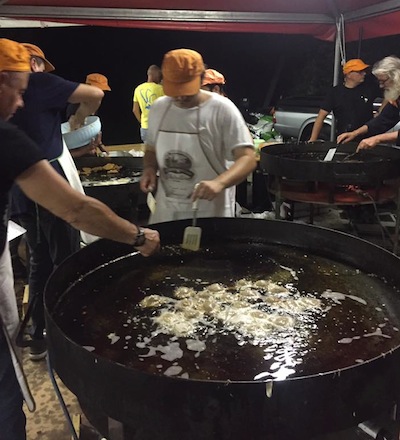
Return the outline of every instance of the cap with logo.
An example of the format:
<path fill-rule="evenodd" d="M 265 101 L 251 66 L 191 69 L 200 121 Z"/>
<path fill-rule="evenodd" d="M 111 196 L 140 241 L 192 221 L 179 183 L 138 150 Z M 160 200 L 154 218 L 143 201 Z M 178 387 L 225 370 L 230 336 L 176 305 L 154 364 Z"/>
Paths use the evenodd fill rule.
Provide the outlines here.
<path fill-rule="evenodd" d="M 202 57 L 198 52 L 190 49 L 178 49 L 167 52 L 164 56 L 162 67 L 164 93 L 168 96 L 176 97 L 177 96 L 189 96 L 197 94 L 199 92 L 201 84 L 201 76 L 205 69 Z"/>
<path fill-rule="evenodd" d="M 365 63 L 360 59 L 351 59 L 345 63 L 343 67 L 343 73 L 346 74 L 351 73 L 349 72 L 355 71 L 357 72 L 362 71 L 368 68 L 370 66 L 369 65 Z"/>
<path fill-rule="evenodd" d="M 27 49 L 31 56 L 35 56 L 41 58 L 43 61 L 45 65 L 45 72 L 50 72 L 55 70 L 55 69 L 54 65 L 47 60 L 43 51 L 37 46 L 33 44 L 29 43 L 22 43 L 23 46 Z"/>
<path fill-rule="evenodd" d="M 111 91 L 111 89 L 109 86 L 107 77 L 101 74 L 97 73 L 93 73 L 86 76 L 86 84 L 92 85 L 97 87 L 103 91 Z"/>
<path fill-rule="evenodd" d="M 20 43 L 4 38 L 0 38 L 0 71 L 30 72 L 30 56 L 26 48 Z"/>
<path fill-rule="evenodd" d="M 211 84 L 218 84 L 222 85 L 226 84 L 224 76 L 219 72 L 213 69 L 206 69 L 203 78 L 202 82 L 202 86 L 208 85 Z"/>

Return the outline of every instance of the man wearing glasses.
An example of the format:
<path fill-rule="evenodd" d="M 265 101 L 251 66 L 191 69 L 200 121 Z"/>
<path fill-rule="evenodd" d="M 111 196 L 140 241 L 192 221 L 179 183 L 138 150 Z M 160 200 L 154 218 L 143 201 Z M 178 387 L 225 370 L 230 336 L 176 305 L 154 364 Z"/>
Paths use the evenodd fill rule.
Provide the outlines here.
<path fill-rule="evenodd" d="M 309 142 L 313 142 L 318 140 L 325 118 L 331 111 L 336 119 L 336 124 L 337 134 L 352 131 L 369 121 L 373 116 L 373 103 L 376 98 L 382 95 L 378 84 L 372 81 L 366 80 L 367 68 L 370 66 L 360 59 L 351 59 L 343 65 L 343 72 L 344 78 L 343 83 L 331 88 L 327 94 L 319 112 L 313 127 Z"/>
<path fill-rule="evenodd" d="M 399 109 L 400 97 L 400 58 L 393 56 L 388 56 L 374 64 L 372 71 L 378 81 L 379 86 L 384 90 L 384 96 L 388 103 L 377 117 L 368 121 L 357 129 L 346 133 L 341 134 L 338 138 L 338 142 L 348 142 L 353 140 L 360 136 L 363 138 L 359 145 L 357 150 L 374 148 L 377 144 L 386 143 L 391 143 L 400 145 L 400 131 L 386 132 L 397 124 L 400 120 Z"/>

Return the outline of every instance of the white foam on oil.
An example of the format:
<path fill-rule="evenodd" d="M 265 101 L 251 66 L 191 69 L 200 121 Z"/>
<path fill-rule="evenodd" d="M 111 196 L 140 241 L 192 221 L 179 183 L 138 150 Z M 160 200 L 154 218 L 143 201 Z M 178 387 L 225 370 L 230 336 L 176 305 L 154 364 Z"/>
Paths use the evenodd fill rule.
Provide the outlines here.
<path fill-rule="evenodd" d="M 345 294 L 341 292 L 336 292 L 329 289 L 326 289 L 321 295 L 322 298 L 329 299 L 333 301 L 337 304 L 341 304 L 341 301 L 343 301 L 347 298 L 349 298 L 364 305 L 367 305 L 367 302 L 362 298 L 354 295 L 346 294 Z"/>
<path fill-rule="evenodd" d="M 115 344 L 120 338 L 121 337 L 115 334 L 117 333 L 112 332 L 107 335 L 107 338 L 110 339 L 111 343 L 111 345 Z"/>

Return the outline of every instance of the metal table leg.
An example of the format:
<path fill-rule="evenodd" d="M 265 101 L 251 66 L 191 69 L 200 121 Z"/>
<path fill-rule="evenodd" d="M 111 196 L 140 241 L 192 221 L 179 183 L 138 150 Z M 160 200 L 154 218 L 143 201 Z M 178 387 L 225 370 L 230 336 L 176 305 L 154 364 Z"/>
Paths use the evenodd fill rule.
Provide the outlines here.
<path fill-rule="evenodd" d="M 397 202 L 396 213 L 396 217 L 395 230 L 394 239 L 393 252 L 396 256 L 397 255 L 399 238 L 400 218 L 400 186 L 397 191 L 397 199 L 396 204 Z"/>
<path fill-rule="evenodd" d="M 124 428 L 122 423 L 116 420 L 109 417 L 108 420 L 108 428 L 110 437 L 114 440 L 124 440 L 125 438 L 124 432 Z"/>
<path fill-rule="evenodd" d="M 282 201 L 281 190 L 281 177 L 276 177 L 277 181 L 277 191 L 275 195 L 275 219 L 281 219 L 280 211 L 283 200 Z"/>
<path fill-rule="evenodd" d="M 48 353 L 46 360 L 48 372 L 54 389 L 68 424 L 73 440 L 79 440 L 78 434 L 77 434 L 75 429 L 70 415 L 55 378 L 53 370 L 51 366 L 51 363 L 49 354 Z"/>

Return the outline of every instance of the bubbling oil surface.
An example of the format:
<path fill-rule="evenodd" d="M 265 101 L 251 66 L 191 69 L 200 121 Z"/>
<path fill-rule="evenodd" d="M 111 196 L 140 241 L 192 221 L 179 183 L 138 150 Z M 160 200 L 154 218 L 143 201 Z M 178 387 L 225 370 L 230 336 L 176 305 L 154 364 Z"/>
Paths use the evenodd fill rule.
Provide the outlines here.
<path fill-rule="evenodd" d="M 130 258 L 122 259 L 100 268 L 73 285 L 61 298 L 53 314 L 55 320 L 68 337 L 98 355 L 130 367 L 155 374 L 185 378 L 228 381 L 277 380 L 338 370 L 372 359 L 397 347 L 400 342 L 400 333 L 398 289 L 372 274 L 362 273 L 356 268 L 321 257 L 307 254 L 300 250 L 275 245 L 227 243 L 222 249 L 220 245 L 210 246 L 197 252 L 187 252 L 173 246 L 166 247 L 152 265 L 135 265 Z M 246 280 L 253 285 L 261 284 L 257 292 L 262 298 L 251 299 L 246 306 L 256 319 L 268 313 L 279 316 L 287 324 L 268 331 L 249 325 L 255 332 L 243 331 L 245 318 L 239 314 L 236 327 L 227 323 L 207 312 L 190 327 L 191 303 L 182 306 L 189 317 L 188 323 L 183 323 L 185 331 L 179 333 L 166 330 L 156 322 L 162 310 L 171 312 L 171 304 L 177 304 L 175 292 L 180 287 L 191 289 L 197 293 L 217 283 L 233 295 L 239 294 L 235 287 L 238 280 Z M 287 292 L 272 305 L 262 299 L 270 294 L 262 285 L 263 281 L 270 282 Z M 141 307 L 139 303 L 151 295 L 167 298 L 165 302 L 155 307 Z M 292 301 L 311 302 L 315 306 L 296 311 Z M 229 315 L 235 305 L 224 299 L 224 310 Z"/>

